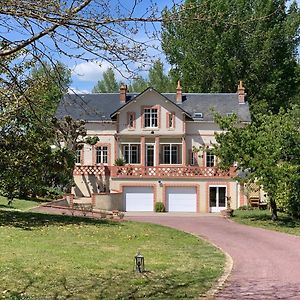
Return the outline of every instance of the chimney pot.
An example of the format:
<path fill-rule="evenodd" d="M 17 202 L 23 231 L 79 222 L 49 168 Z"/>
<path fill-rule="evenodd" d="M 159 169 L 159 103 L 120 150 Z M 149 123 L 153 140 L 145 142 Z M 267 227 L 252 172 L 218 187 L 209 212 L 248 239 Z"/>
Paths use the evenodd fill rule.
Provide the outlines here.
<path fill-rule="evenodd" d="M 176 94 L 176 102 L 177 104 L 181 104 L 182 102 L 182 89 L 181 84 L 179 79 L 177 83 Z"/>
<path fill-rule="evenodd" d="M 120 101 L 123 105 L 124 104 L 126 103 L 127 89 L 127 85 L 126 85 L 122 83 L 119 90 L 120 94 Z"/>
<path fill-rule="evenodd" d="M 237 92 L 238 94 L 239 103 L 242 104 L 246 103 L 245 102 L 246 93 L 245 92 L 245 87 L 243 85 L 243 81 L 241 80 L 240 79 Z"/>

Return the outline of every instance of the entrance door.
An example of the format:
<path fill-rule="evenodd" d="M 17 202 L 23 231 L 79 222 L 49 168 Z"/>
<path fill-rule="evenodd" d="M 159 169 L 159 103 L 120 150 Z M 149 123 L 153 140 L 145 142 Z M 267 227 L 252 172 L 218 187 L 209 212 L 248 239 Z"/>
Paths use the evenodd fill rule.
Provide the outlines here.
<path fill-rule="evenodd" d="M 215 186 L 213 187 L 209 187 L 209 192 L 210 210 L 212 212 L 220 212 L 220 211 L 225 209 L 226 207 L 226 187 L 219 186 Z"/>
<path fill-rule="evenodd" d="M 154 152 L 155 145 L 153 144 L 146 144 L 146 151 L 145 155 L 146 155 L 145 159 L 146 163 L 146 166 L 154 166 L 155 150 Z"/>

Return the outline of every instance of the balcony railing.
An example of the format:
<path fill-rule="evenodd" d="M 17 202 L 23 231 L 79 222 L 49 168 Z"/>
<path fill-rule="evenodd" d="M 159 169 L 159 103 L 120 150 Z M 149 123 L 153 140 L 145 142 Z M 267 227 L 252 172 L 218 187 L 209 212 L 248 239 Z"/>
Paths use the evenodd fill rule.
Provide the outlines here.
<path fill-rule="evenodd" d="M 225 172 L 213 167 L 205 167 L 183 166 L 159 166 L 155 167 L 135 166 L 111 166 L 111 177 L 124 178 L 194 178 L 217 177 L 233 177 L 235 172 L 235 168 L 231 168 L 229 171 L 225 171 Z"/>
<path fill-rule="evenodd" d="M 235 168 L 233 167 L 226 171 L 221 171 L 220 169 L 213 167 L 180 166 L 162 166 L 150 167 L 130 165 L 124 166 L 110 166 L 112 167 L 104 166 L 76 166 L 74 170 L 74 175 L 87 175 L 110 176 L 114 178 L 200 178 L 211 177 L 226 178 L 235 176 Z"/>

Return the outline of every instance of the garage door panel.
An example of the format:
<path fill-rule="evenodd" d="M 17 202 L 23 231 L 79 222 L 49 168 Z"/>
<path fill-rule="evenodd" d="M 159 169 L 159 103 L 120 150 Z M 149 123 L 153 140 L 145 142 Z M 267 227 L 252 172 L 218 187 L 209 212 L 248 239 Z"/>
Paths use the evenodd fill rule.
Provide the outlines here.
<path fill-rule="evenodd" d="M 154 202 L 153 195 L 153 189 L 150 187 L 125 187 L 123 190 L 123 199 L 125 203 L 125 210 L 128 211 L 153 211 L 153 200 Z"/>
<path fill-rule="evenodd" d="M 167 189 L 167 197 L 168 211 L 173 212 L 197 212 L 197 197 L 196 188 L 194 187 L 170 187 L 168 188 Z"/>

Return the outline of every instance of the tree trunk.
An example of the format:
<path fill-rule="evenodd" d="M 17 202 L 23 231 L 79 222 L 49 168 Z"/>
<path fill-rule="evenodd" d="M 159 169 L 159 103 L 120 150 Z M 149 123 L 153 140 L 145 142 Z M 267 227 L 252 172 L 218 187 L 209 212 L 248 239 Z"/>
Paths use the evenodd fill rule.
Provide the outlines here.
<path fill-rule="evenodd" d="M 276 202 L 272 197 L 270 200 L 270 204 L 272 216 L 272 220 L 274 221 L 278 219 L 277 212 L 277 206 Z"/>

